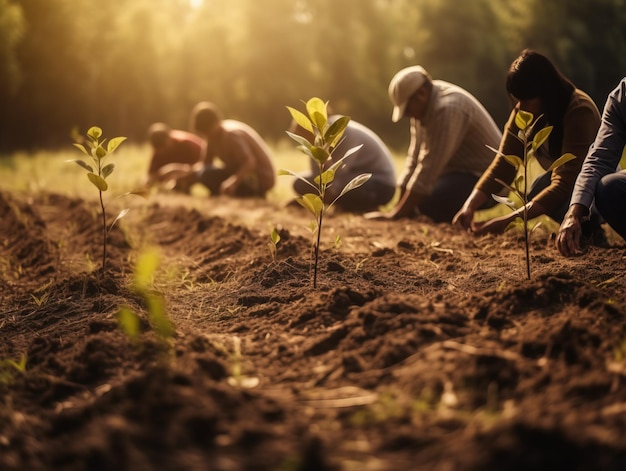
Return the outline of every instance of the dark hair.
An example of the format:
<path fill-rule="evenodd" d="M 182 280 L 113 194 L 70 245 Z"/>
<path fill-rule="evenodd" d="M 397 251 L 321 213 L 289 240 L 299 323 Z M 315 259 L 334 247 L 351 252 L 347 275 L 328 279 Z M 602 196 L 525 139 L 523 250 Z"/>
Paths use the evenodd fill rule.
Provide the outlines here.
<path fill-rule="evenodd" d="M 563 132 L 562 126 L 565 113 L 573 92 L 576 87 L 569 79 L 565 77 L 547 57 L 530 49 L 525 49 L 512 63 L 507 74 L 506 85 L 507 92 L 517 100 L 523 100 L 535 98 L 541 99 L 544 111 L 543 120 L 554 127 L 550 137 L 552 152 L 561 153 L 561 144 Z"/>
<path fill-rule="evenodd" d="M 158 122 L 160 123 L 154 123 L 149 127 L 148 132 L 148 137 L 152 145 L 156 149 L 160 149 L 164 147 L 167 143 L 169 139 L 171 129 L 167 124 Z"/>
<path fill-rule="evenodd" d="M 217 106 L 209 102 L 199 102 L 194 108 L 191 114 L 192 128 L 197 131 L 206 134 L 210 133 L 213 128 L 220 122 L 222 121 L 222 115 Z"/>

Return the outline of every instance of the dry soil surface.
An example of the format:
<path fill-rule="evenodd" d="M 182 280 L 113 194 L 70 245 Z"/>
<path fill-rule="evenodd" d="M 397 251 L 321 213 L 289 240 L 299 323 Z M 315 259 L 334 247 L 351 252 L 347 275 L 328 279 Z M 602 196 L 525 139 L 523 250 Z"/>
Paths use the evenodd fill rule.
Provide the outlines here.
<path fill-rule="evenodd" d="M 300 208 L 281 208 L 260 200 L 203 199 L 166 194 L 109 203 L 109 222 L 125 204 L 131 211 L 109 231 L 106 271 L 101 273 L 102 246 L 100 204 L 53 194 L 27 196 L 0 192 L 0 469 L 5 471 L 80 470 L 169 470 L 376 471 L 403 470 L 621 470 L 626 468 L 626 245 L 610 231 L 611 248 L 592 247 L 581 257 L 566 260 L 555 251 L 549 231 L 539 229 L 531 238 L 531 280 L 526 280 L 524 243 L 520 233 L 476 237 L 428 220 L 372 221 L 346 213 L 329 215 L 323 228 L 317 287 L 313 288 L 309 218 Z M 157 247 L 161 261 L 148 299 L 133 287 L 135 263 L 144 247 Z M 152 321 L 150 303 L 161 296 L 175 332 L 169 340 Z M 140 338 L 132 341 L 119 326 L 117 315 L 123 305 L 140 316 Z M 270 229 L 277 226 L 281 236 L 274 261 L 268 247 Z"/>

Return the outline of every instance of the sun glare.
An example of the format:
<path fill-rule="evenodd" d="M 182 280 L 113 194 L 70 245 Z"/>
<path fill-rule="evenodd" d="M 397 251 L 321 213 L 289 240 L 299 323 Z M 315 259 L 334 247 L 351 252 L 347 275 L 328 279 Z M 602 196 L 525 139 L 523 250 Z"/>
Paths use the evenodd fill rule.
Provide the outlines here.
<path fill-rule="evenodd" d="M 191 7 L 195 9 L 200 8 L 203 4 L 204 0 L 189 0 L 189 3 Z"/>

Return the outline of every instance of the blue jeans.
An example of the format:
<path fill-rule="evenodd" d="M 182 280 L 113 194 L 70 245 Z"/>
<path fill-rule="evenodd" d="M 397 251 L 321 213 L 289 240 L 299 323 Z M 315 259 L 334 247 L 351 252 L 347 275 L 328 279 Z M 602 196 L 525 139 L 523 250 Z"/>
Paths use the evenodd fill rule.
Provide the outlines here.
<path fill-rule="evenodd" d="M 626 169 L 615 173 L 606 175 L 601 179 L 596 188 L 595 193 L 595 207 L 602 217 L 622 238 L 626 240 Z"/>

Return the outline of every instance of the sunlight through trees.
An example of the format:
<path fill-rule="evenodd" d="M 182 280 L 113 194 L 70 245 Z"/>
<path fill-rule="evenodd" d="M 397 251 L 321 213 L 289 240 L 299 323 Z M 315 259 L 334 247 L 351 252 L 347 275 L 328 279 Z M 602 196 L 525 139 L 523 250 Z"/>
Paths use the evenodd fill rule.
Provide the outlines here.
<path fill-rule="evenodd" d="M 144 140 L 146 127 L 153 121 L 164 121 L 186 129 L 189 110 L 198 100 L 214 100 L 228 115 L 249 122 L 270 139 L 284 137 L 284 105 L 315 95 L 331 101 L 337 113 L 353 116 L 376 129 L 392 145 L 405 140 L 405 130 L 391 124 L 386 88 L 391 75 L 404 66 L 421 63 L 436 77 L 462 85 L 481 100 L 500 125 L 509 112 L 503 82 L 509 63 L 524 47 L 534 47 L 552 58 L 560 68 L 601 105 L 605 96 L 626 71 L 626 0 L 529 0 L 521 3 L 504 0 L 477 0 L 470 2 L 431 0 L 111 0 L 96 3 L 91 0 L 0 0 L 0 83 L 9 84 L 0 88 L 0 151 L 65 144 L 73 126 L 85 130 L 95 122 L 133 140 Z"/>

